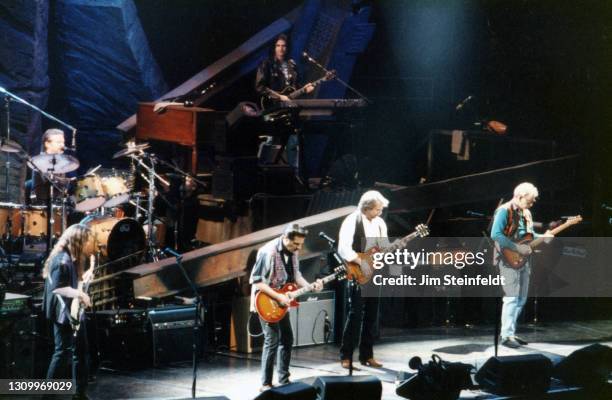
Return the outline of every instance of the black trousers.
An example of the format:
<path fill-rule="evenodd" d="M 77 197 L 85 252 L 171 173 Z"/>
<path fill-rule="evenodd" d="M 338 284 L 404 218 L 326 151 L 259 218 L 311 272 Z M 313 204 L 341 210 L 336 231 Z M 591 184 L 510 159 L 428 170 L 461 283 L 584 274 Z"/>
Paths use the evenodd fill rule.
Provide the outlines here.
<path fill-rule="evenodd" d="M 353 352 L 358 344 L 359 350 L 359 361 L 366 361 L 373 357 L 373 348 L 375 336 L 376 322 L 378 317 L 379 297 L 362 297 L 360 287 L 356 284 L 349 308 L 343 333 L 342 342 L 340 349 L 340 356 L 341 360 L 352 359 Z M 351 282 L 345 281 L 346 298 L 348 299 L 350 295 L 350 288 Z"/>
<path fill-rule="evenodd" d="M 89 367 L 88 352 L 88 346 L 85 321 L 82 321 L 78 334 L 75 339 L 70 324 L 53 324 L 55 348 L 47 372 L 47 379 L 60 378 L 68 378 L 65 376 L 65 367 L 69 360 L 72 359 L 72 377 L 75 382 L 75 385 L 77 394 L 85 394 L 87 388 Z"/>

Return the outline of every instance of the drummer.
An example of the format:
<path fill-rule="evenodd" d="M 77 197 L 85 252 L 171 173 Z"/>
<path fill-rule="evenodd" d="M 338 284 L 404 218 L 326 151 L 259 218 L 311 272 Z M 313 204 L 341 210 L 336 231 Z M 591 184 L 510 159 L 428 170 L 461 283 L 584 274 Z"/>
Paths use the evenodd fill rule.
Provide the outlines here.
<path fill-rule="evenodd" d="M 49 187 L 47 182 L 42 179 L 37 171 L 32 171 L 32 179 L 26 182 L 25 189 L 26 191 L 25 195 L 26 204 L 45 204 L 49 197 Z M 64 153 L 65 145 L 65 139 L 63 130 L 52 128 L 45 131 L 42 138 L 43 148 L 42 154 L 47 154 L 51 155 Z"/>

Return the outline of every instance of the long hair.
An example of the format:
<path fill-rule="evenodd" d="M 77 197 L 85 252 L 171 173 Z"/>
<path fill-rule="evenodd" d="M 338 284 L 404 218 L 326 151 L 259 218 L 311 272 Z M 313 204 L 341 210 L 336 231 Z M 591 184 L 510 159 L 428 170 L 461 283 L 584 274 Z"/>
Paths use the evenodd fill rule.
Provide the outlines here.
<path fill-rule="evenodd" d="M 84 225 L 76 224 L 67 228 L 60 237 L 50 253 L 44 265 L 43 272 L 43 278 L 47 277 L 49 273 L 49 268 L 53 258 L 59 253 L 63 251 L 67 251 L 76 267 L 79 277 L 83 271 L 82 267 L 85 261 L 84 248 L 92 237 L 92 232 L 90 228 Z"/>

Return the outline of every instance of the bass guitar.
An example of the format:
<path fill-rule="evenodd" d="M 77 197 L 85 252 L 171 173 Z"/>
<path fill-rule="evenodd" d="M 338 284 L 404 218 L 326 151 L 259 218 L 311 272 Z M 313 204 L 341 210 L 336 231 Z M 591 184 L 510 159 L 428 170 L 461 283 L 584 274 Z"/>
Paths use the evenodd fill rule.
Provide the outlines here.
<path fill-rule="evenodd" d="M 404 247 L 412 240 L 418 237 L 424 237 L 429 235 L 429 229 L 427 225 L 423 224 L 419 224 L 412 233 L 402 238 L 395 241 L 387 247 L 383 249 L 376 247 L 370 249 L 364 253 L 357 253 L 362 263 L 354 262 L 347 262 L 347 279 L 353 279 L 361 285 L 363 285 L 369 282 L 373 275 L 372 260 L 372 254 L 380 252 L 391 252 Z"/>
<path fill-rule="evenodd" d="M 297 99 L 301 96 L 306 93 L 306 88 L 310 85 L 315 87 L 324 82 L 335 78 L 335 71 L 331 71 L 320 78 L 303 86 L 302 88 L 298 89 L 291 86 L 286 87 L 282 91 L 278 92 L 268 88 L 269 94 L 268 96 L 263 96 L 260 103 L 262 110 L 268 109 L 274 105 L 276 101 L 280 99 L 281 96 L 287 96 L 291 100 Z"/>
<path fill-rule="evenodd" d="M 303 294 L 308 293 L 314 290 L 314 283 L 298 289 L 296 283 L 288 283 L 279 289 L 274 289 L 275 292 L 284 294 L 292 300 L 288 308 L 284 306 L 264 292 L 259 291 L 255 298 L 255 307 L 257 312 L 262 319 L 269 323 L 274 323 L 280 321 L 286 314 L 290 307 L 295 307 L 300 306 L 296 298 Z M 344 266 L 339 266 L 334 269 L 334 273 L 322 278 L 323 285 L 335 279 L 341 280 L 346 277 L 346 272 Z"/>
<path fill-rule="evenodd" d="M 501 253 L 504 263 L 514 269 L 521 269 L 530 257 L 522 255 L 516 251 L 506 248 L 502 248 L 500 253 Z M 569 217 L 566 222 L 555 228 L 550 231 L 553 235 L 557 235 L 557 234 L 571 226 L 580 223 L 583 217 L 579 216 Z M 545 237 L 540 237 L 534 240 L 533 234 L 528 234 L 514 243 L 520 244 L 526 244 L 533 249 L 534 249 L 546 239 Z"/>

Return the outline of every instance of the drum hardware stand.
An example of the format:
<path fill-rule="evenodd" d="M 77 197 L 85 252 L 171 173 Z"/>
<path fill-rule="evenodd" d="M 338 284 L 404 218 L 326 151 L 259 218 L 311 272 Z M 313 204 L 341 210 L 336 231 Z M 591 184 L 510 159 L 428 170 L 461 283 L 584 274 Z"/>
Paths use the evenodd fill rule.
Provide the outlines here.
<path fill-rule="evenodd" d="M 175 220 L 173 225 L 174 241 L 174 248 L 179 250 L 179 242 L 178 238 L 179 230 L 179 225 L 183 223 L 184 219 L 184 194 L 179 190 L 180 201 L 179 206 L 175 213 Z M 171 169 L 175 172 L 180 175 L 185 179 L 190 178 L 189 179 L 205 188 L 208 187 L 206 183 L 198 179 L 192 175 L 182 170 L 172 163 L 166 161 L 159 158 L 152 154 L 151 157 L 156 162 L 165 166 Z M 185 183 L 184 179 L 183 186 Z"/>
<path fill-rule="evenodd" d="M 6 124 L 5 129 L 6 134 L 2 139 L 3 143 L 6 139 L 6 143 L 10 141 L 10 103 L 11 99 L 7 94 L 4 98 L 4 102 L 5 124 Z M 6 153 L 5 169 L 6 167 L 5 174 L 5 191 L 8 199 L 9 187 L 9 182 L 10 158 L 10 154 Z"/>
<path fill-rule="evenodd" d="M 163 185 L 169 186 L 169 183 L 155 172 L 155 164 L 156 158 L 153 154 L 149 154 L 142 151 L 137 156 L 133 154 L 129 156 L 138 163 L 149 175 L 145 179 L 148 185 L 147 220 L 147 255 L 150 261 L 158 261 L 159 259 L 156 241 L 153 234 L 153 220 L 154 202 L 156 189 L 155 186 L 155 181 L 156 177 Z M 151 165 L 149 166 L 144 163 L 141 158 L 148 158 Z"/>
<path fill-rule="evenodd" d="M 65 226 L 64 218 L 65 216 L 65 209 L 66 190 L 59 185 L 55 178 L 54 168 L 49 169 L 46 173 L 39 169 L 28 154 L 24 152 L 23 157 L 31 168 L 40 175 L 43 180 L 49 183 L 49 197 L 47 201 L 47 226 L 46 249 L 46 255 L 50 253 L 52 247 L 54 218 L 53 215 L 53 205 L 54 189 L 58 190 L 63 195 L 62 208 L 62 232 Z M 24 247 L 25 245 L 25 234 L 24 236 Z M 24 219 L 22 217 L 22 225 Z M 53 162 L 55 165 L 55 158 Z"/>

